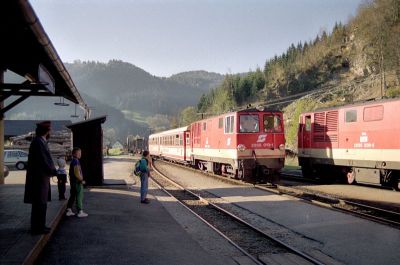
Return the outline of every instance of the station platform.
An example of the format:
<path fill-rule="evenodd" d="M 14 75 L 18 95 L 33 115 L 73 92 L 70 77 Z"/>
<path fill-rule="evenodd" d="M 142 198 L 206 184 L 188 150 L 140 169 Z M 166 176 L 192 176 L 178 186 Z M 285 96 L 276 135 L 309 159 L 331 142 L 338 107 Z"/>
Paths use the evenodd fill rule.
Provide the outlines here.
<path fill-rule="evenodd" d="M 31 235 L 30 230 L 30 223 L 31 205 L 23 203 L 24 189 L 24 182 L 17 181 L 17 183 L 0 185 L 0 264 L 31 264 L 36 260 L 44 246 L 56 228 L 66 208 L 66 201 L 59 201 L 58 198 L 56 187 L 52 185 L 52 193 L 53 201 L 48 204 L 47 213 L 47 219 L 46 224 L 53 229 L 48 235 Z"/>
<path fill-rule="evenodd" d="M 208 251 L 187 231 L 192 228 L 183 226 L 167 210 L 164 204 L 177 204 L 153 188 L 149 193 L 150 204 L 140 204 L 140 188 L 139 183 L 128 183 L 126 170 L 121 173 L 121 164 L 108 161 L 105 164 L 105 176 L 111 173 L 114 177 L 104 180 L 107 185 L 100 187 L 90 187 L 85 189 L 83 207 L 85 212 L 89 214 L 87 218 L 65 217 L 66 201 L 59 201 L 56 186 L 52 181 L 52 201 L 48 203 L 47 218 L 47 225 L 52 228 L 51 234 L 43 235 L 31 235 L 29 230 L 31 205 L 23 203 L 25 171 L 10 172 L 10 176 L 6 177 L 6 184 L 0 186 L 0 264 L 155 264 L 253 264 L 239 253 L 223 255 L 224 251 Z M 213 238 L 206 234 L 202 235 L 204 242 Z"/>

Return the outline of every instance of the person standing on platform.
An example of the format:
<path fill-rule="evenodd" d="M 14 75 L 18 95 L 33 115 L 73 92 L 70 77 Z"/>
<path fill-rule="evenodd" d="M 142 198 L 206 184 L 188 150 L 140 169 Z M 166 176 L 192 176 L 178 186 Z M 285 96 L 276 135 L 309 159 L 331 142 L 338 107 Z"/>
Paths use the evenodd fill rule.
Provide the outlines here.
<path fill-rule="evenodd" d="M 141 158 L 139 167 L 140 169 L 140 179 L 141 183 L 140 194 L 141 203 L 147 204 L 151 202 L 147 199 L 148 185 L 148 179 L 150 176 L 151 159 L 149 151 L 143 151 L 142 158 Z"/>
<path fill-rule="evenodd" d="M 71 216 L 76 214 L 72 210 L 72 206 L 76 200 L 77 217 L 86 217 L 89 215 L 83 211 L 83 186 L 84 182 L 81 167 L 79 160 L 81 157 L 81 149 L 76 147 L 72 151 L 72 156 L 73 158 L 70 164 L 69 172 L 70 182 L 70 195 L 67 206 L 66 216 Z"/>
<path fill-rule="evenodd" d="M 24 202 L 32 204 L 31 219 L 31 234 L 46 234 L 50 232 L 51 228 L 46 226 L 46 222 L 47 202 L 51 200 L 50 177 L 57 175 L 56 169 L 49 150 L 47 141 L 50 137 L 51 125 L 51 121 L 45 121 L 37 124 L 36 135 L 30 144 L 27 167 L 25 189 L 24 198 Z"/>
<path fill-rule="evenodd" d="M 65 167 L 66 165 L 66 161 L 62 158 L 61 157 L 57 159 L 57 163 L 58 167 L 57 172 L 57 179 L 59 196 L 59 200 L 66 200 L 65 194 L 66 188 L 67 179 L 67 175 Z"/>

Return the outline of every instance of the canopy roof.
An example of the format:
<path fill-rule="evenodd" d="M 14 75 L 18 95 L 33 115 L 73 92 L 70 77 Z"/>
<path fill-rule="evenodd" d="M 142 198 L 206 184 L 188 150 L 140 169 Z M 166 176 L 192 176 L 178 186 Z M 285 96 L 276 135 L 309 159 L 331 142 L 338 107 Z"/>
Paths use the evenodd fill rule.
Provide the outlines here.
<path fill-rule="evenodd" d="M 0 5 L 0 70 L 10 70 L 26 78 L 27 81 L 21 84 L 2 84 L 0 79 L 1 102 L 10 96 L 21 96 L 21 101 L 30 96 L 60 96 L 78 104 L 86 110 L 88 109 L 70 76 L 47 35 L 44 30 L 38 18 L 27 0 L 1 0 Z"/>

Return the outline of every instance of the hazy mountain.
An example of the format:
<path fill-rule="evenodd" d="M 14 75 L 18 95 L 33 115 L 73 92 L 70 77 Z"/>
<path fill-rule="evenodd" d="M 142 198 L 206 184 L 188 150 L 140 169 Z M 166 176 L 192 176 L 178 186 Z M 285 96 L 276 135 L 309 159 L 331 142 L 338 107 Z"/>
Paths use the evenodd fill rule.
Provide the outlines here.
<path fill-rule="evenodd" d="M 121 110 L 137 113 L 145 113 L 147 117 L 156 114 L 175 114 L 180 110 L 187 106 L 197 104 L 200 97 L 207 90 L 207 86 L 213 85 L 217 82 L 217 78 L 216 74 L 207 74 L 207 72 L 196 72 L 197 74 L 192 73 L 190 77 L 185 77 L 186 74 L 178 75 L 172 78 L 162 78 L 154 76 L 143 70 L 129 63 L 116 60 L 112 60 L 107 63 L 74 61 L 74 63 L 66 63 L 66 66 L 79 90 L 102 102 Z"/>

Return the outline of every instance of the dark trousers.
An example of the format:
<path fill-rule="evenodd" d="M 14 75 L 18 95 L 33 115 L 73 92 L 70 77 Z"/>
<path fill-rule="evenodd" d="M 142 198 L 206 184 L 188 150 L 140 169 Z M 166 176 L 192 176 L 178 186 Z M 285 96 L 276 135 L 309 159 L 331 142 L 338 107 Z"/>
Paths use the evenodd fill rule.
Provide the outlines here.
<path fill-rule="evenodd" d="M 71 208 L 72 210 L 72 207 L 75 201 L 77 196 L 76 183 L 70 183 L 70 196 L 68 200 L 67 207 L 67 208 Z M 81 209 L 77 209 L 78 211 Z"/>
<path fill-rule="evenodd" d="M 31 220 L 31 230 L 36 231 L 41 230 L 45 227 L 46 221 L 46 215 L 47 207 L 47 203 L 32 203 Z"/>
<path fill-rule="evenodd" d="M 66 180 L 64 180 L 64 178 L 57 177 L 58 179 L 58 185 L 59 199 L 65 199 L 66 184 Z"/>

